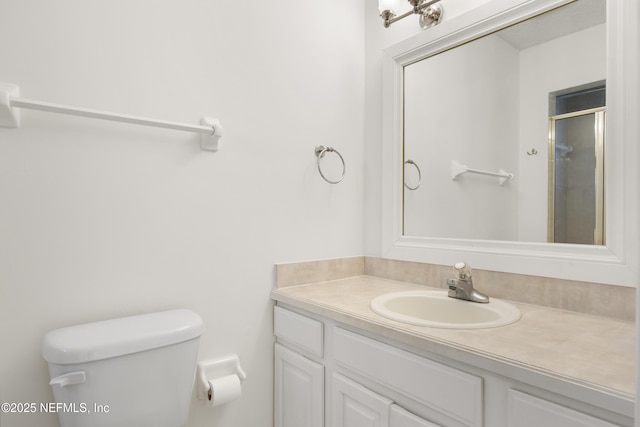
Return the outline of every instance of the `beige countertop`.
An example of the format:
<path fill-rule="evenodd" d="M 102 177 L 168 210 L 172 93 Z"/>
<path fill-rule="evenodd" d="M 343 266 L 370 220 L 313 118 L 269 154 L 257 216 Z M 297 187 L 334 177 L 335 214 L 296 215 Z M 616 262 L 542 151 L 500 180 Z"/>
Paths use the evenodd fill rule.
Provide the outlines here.
<path fill-rule="evenodd" d="M 370 301 L 377 296 L 389 292 L 430 288 L 424 286 L 366 276 L 359 276 L 350 278 L 304 285 L 292 286 L 274 290 L 272 296 L 274 300 L 419 348 L 444 354 L 447 350 L 462 352 L 586 386 L 624 398 L 633 399 L 635 392 L 635 323 L 512 302 L 522 313 L 522 318 L 516 323 L 496 328 L 469 330 L 443 329 L 410 325 L 390 320 L 376 314 L 369 307 Z"/>

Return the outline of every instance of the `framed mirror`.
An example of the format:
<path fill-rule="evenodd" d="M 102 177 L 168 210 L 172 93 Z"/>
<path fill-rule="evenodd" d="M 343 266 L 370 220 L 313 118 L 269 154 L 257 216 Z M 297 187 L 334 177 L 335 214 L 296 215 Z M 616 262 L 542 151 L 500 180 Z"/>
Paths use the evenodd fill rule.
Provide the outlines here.
<path fill-rule="evenodd" d="M 627 34 L 635 21 L 624 22 L 629 1 L 585 0 L 495 0 L 385 50 L 383 77 L 383 225 L 383 257 L 450 265 L 463 258 L 475 268 L 631 286 L 637 284 L 638 250 L 633 240 L 638 237 L 637 176 L 637 148 L 628 142 L 637 138 L 637 128 L 623 118 L 637 109 L 637 84 L 621 61 L 630 56 L 635 39 Z"/>

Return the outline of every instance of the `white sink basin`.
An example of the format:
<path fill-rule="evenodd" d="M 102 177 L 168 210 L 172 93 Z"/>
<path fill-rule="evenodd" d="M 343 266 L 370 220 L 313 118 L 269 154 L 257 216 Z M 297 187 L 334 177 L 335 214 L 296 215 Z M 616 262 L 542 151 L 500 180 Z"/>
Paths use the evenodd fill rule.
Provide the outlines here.
<path fill-rule="evenodd" d="M 478 303 L 451 298 L 447 296 L 447 291 L 436 291 L 418 291 L 396 292 L 382 295 L 372 300 L 370 306 L 373 311 L 380 315 L 389 319 L 414 325 L 454 329 L 476 329 L 503 326 L 515 322 L 520 319 L 521 313 L 516 307 L 504 301 L 491 298 L 489 303 Z"/>

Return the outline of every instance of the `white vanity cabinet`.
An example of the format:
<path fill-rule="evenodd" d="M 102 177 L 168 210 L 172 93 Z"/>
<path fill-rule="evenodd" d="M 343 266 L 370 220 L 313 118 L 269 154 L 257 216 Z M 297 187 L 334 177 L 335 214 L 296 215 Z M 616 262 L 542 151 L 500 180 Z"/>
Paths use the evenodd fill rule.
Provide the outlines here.
<path fill-rule="evenodd" d="M 276 343 L 274 349 L 274 414 L 275 426 L 282 427 L 324 427 L 324 395 L 325 367 L 311 358 L 322 359 L 323 354 L 323 324 L 318 321 L 279 307 L 275 307 L 274 314 L 274 329 L 276 337 L 286 345 Z"/>
<path fill-rule="evenodd" d="M 274 420 L 277 427 L 444 427 L 421 418 L 398 405 L 391 399 L 378 392 L 367 388 L 349 377 L 359 373 L 375 378 L 378 371 L 387 384 L 407 390 L 403 392 L 421 399 L 434 399 L 439 402 L 444 388 L 451 398 L 464 400 L 467 394 L 462 390 L 451 390 L 451 383 L 443 387 L 439 382 L 452 380 L 457 386 L 455 379 L 437 372 L 433 367 L 441 367 L 417 356 L 409 355 L 406 360 L 390 346 L 384 351 L 380 348 L 371 348 L 376 342 L 335 326 L 326 319 L 319 320 L 304 314 L 276 306 L 274 310 L 274 331 L 277 341 L 274 347 Z M 415 374 L 412 370 L 416 370 L 419 377 L 430 383 L 428 387 L 414 382 Z M 325 343 L 329 343 L 331 351 L 325 353 Z M 389 369 L 377 369 L 379 365 L 389 365 Z M 451 424 L 456 427 L 464 424 Z"/>
<path fill-rule="evenodd" d="M 275 347 L 275 427 L 596 427 L 633 426 L 633 419 L 616 411 L 627 405 L 621 400 L 610 400 L 604 405 L 591 395 L 583 400 L 581 391 L 575 392 L 576 386 L 559 379 L 552 379 L 505 364 L 503 368 L 487 370 L 478 366 L 474 355 L 464 355 L 463 362 L 415 348 L 293 307 L 276 306 L 274 315 Z"/>

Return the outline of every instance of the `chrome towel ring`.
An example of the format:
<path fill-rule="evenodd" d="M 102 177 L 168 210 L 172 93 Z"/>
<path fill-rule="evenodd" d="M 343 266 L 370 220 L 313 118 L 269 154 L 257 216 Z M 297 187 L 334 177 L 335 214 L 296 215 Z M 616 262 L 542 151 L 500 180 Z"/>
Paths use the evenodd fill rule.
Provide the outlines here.
<path fill-rule="evenodd" d="M 320 145 L 315 148 L 315 154 L 317 158 L 317 167 L 318 171 L 323 179 L 327 182 L 331 184 L 337 184 L 343 180 L 346 172 L 346 167 L 344 159 L 338 151 L 331 147 L 325 147 L 322 145 Z M 339 179 L 335 181 L 330 180 L 323 174 L 320 163 L 320 159 L 323 158 L 326 152 L 332 152 L 336 153 L 339 157 L 342 163 L 342 173 Z"/>
<path fill-rule="evenodd" d="M 409 159 L 404 162 L 404 164 L 409 164 L 414 165 L 418 173 L 418 183 L 413 187 L 410 186 L 406 184 L 406 180 L 404 184 L 404 185 L 407 189 L 412 190 L 416 190 L 420 187 L 421 183 L 421 171 L 419 167 L 413 160 Z"/>

